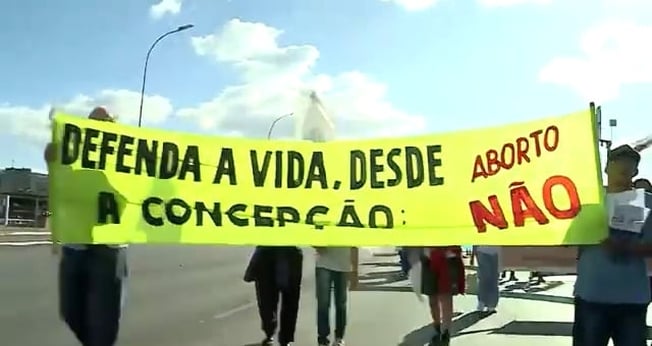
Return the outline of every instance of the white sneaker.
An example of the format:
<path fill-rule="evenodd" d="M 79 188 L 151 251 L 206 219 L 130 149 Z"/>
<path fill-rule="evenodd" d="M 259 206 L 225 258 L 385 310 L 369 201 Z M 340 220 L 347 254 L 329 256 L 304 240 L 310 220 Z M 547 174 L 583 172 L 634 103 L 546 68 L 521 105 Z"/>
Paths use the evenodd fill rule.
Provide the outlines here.
<path fill-rule="evenodd" d="M 476 311 L 480 312 L 484 311 L 486 306 L 483 304 L 485 303 L 479 302 L 477 306 Z"/>
<path fill-rule="evenodd" d="M 333 346 L 344 346 L 345 344 L 344 340 L 342 339 L 335 339 L 332 345 Z"/>

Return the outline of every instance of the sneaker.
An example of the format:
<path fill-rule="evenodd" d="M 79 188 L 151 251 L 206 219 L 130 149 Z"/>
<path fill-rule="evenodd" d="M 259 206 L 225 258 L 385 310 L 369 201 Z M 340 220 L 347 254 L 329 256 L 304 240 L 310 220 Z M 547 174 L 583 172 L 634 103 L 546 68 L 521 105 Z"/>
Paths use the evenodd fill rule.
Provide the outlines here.
<path fill-rule="evenodd" d="M 336 338 L 333 343 L 332 346 L 344 346 L 345 344 L 344 340 L 341 338 Z"/>
<path fill-rule="evenodd" d="M 478 302 L 478 304 L 476 310 L 476 311 L 481 312 L 485 311 L 486 306 L 482 302 Z"/>
<path fill-rule="evenodd" d="M 267 337 L 261 342 L 261 346 L 272 346 L 274 345 L 274 341 L 273 337 Z"/>

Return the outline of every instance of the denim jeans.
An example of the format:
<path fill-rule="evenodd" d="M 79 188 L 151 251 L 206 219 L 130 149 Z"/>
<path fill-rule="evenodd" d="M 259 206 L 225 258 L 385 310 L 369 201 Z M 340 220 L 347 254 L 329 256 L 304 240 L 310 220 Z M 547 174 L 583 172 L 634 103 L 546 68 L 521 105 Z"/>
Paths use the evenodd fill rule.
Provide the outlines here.
<path fill-rule="evenodd" d="M 576 324 L 573 329 L 573 346 L 607 346 L 610 338 L 615 346 L 646 346 L 647 332 L 646 320 L 647 310 L 647 305 L 633 304 L 608 304 L 588 302 L 576 297 L 575 304 L 575 316 L 579 323 Z"/>
<path fill-rule="evenodd" d="M 489 254 L 481 252 L 477 252 L 478 272 L 477 271 L 478 279 L 478 301 L 489 308 L 496 308 L 499 298 L 499 261 L 498 254 Z"/>
<path fill-rule="evenodd" d="M 316 287 L 317 309 L 318 339 L 318 343 L 323 344 L 329 343 L 328 339 L 331 332 L 330 319 L 331 294 L 334 298 L 335 312 L 335 338 L 343 338 L 345 333 L 347 313 L 346 309 L 347 307 L 348 277 L 349 273 L 336 271 L 318 267 L 316 270 Z"/>
<path fill-rule="evenodd" d="M 123 288 L 126 272 L 126 263 L 120 258 L 124 255 L 125 249 L 116 249 L 99 245 L 95 245 L 85 250 L 63 248 L 59 272 L 59 292 L 60 314 L 82 345 L 87 346 L 110 346 L 115 345 L 117 339 L 122 306 L 124 297 Z"/>

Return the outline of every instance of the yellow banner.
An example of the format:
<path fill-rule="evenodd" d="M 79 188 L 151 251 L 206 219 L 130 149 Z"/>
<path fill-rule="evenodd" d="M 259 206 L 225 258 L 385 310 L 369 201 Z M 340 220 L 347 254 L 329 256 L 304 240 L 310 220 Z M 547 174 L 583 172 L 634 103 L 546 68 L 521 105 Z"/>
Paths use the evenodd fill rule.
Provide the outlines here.
<path fill-rule="evenodd" d="M 606 219 L 602 202 L 602 185 L 594 119 L 589 110 L 563 116 L 494 128 L 411 137 L 317 143 L 302 141 L 275 141 L 205 136 L 138 128 L 59 114 L 54 117 L 53 140 L 57 150 L 56 161 L 49 165 L 52 217 L 51 224 L 63 243 L 158 243 L 260 245 L 348 245 L 352 246 L 484 244 L 509 245 L 548 245 L 597 243 L 606 233 Z"/>

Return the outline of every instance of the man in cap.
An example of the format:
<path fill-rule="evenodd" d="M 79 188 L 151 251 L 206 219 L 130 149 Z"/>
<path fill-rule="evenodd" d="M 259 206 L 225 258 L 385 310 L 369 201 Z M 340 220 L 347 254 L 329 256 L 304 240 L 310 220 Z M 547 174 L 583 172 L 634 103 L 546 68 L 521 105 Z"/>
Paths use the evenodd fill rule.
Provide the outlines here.
<path fill-rule="evenodd" d="M 126 251 L 126 245 L 100 245 L 62 244 L 59 272 L 59 293 L 60 315 L 83 346 L 111 346 L 115 344 L 117 339 L 123 298 L 123 284 L 127 274 Z M 102 107 L 96 107 L 87 118 L 99 121 L 114 122 L 114 118 Z M 58 157 L 58 149 L 53 143 L 49 143 L 45 150 L 44 157 L 48 164 L 56 161 Z M 53 246 L 58 246 L 54 238 Z M 55 235 L 58 230 L 52 230 Z"/>
<path fill-rule="evenodd" d="M 643 219 L 642 208 L 635 208 L 634 215 L 640 216 L 643 226 L 639 232 L 619 226 L 610 219 L 608 238 L 601 245 L 581 247 L 578 258 L 577 271 L 577 279 L 575 287 L 575 308 L 576 324 L 573 329 L 573 346 L 607 346 L 610 338 L 615 346 L 645 346 L 647 337 L 646 317 L 648 304 L 650 300 L 650 287 L 647 276 L 646 264 L 644 258 L 652 255 L 652 218 Z M 629 146 L 625 145 L 616 148 L 609 152 L 606 166 L 607 182 L 607 204 L 618 194 L 632 189 L 632 179 L 638 174 L 639 154 Z M 615 208 L 614 216 L 623 216 L 624 209 Z"/>

